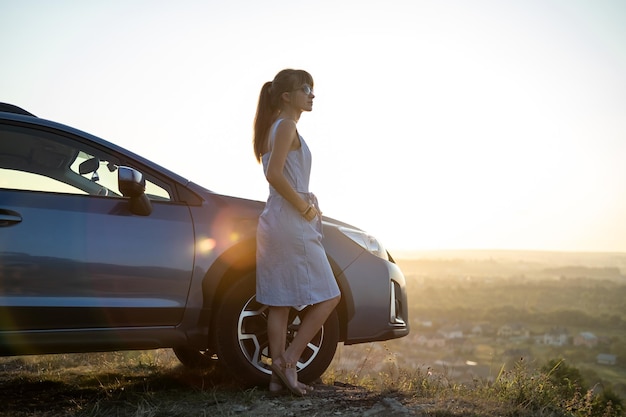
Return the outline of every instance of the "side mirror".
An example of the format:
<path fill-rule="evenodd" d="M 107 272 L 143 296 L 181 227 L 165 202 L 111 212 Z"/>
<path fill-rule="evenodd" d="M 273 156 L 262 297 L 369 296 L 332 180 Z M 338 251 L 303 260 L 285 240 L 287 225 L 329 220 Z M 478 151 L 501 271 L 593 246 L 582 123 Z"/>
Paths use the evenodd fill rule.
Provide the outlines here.
<path fill-rule="evenodd" d="M 138 215 L 147 216 L 151 214 L 152 210 L 151 202 L 145 194 L 145 180 L 140 172 L 130 167 L 120 166 L 118 169 L 118 187 L 123 196 L 129 197 L 129 207 L 131 212 Z"/>

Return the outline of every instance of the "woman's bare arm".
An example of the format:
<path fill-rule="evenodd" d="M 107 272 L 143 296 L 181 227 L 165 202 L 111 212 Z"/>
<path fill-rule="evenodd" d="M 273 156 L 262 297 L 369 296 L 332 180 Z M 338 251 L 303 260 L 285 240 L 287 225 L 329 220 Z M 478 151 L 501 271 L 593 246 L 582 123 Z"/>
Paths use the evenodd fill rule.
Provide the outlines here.
<path fill-rule="evenodd" d="M 292 150 L 297 149 L 300 145 L 296 129 L 296 123 L 291 120 L 282 120 L 275 130 L 275 135 L 268 165 L 266 176 L 267 181 L 275 188 L 277 192 L 291 204 L 299 213 L 304 213 L 310 206 L 309 202 L 303 199 L 289 183 L 283 173 L 285 163 L 288 153 Z M 308 220 L 312 220 L 318 213 L 314 208 L 308 212 L 313 215 L 305 216 Z"/>

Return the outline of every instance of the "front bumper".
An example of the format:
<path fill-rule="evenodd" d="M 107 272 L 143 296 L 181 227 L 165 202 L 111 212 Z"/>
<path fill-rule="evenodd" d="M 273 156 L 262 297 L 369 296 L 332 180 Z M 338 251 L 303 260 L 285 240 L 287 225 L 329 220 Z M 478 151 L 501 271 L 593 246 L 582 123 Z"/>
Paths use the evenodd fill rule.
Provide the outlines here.
<path fill-rule="evenodd" d="M 352 306 L 348 312 L 344 345 L 387 340 L 403 337 L 409 334 L 408 308 L 405 277 L 399 267 L 392 261 L 381 259 L 365 251 L 344 270 L 337 281 L 348 287 L 344 294 L 349 294 L 349 299 L 345 301 Z"/>

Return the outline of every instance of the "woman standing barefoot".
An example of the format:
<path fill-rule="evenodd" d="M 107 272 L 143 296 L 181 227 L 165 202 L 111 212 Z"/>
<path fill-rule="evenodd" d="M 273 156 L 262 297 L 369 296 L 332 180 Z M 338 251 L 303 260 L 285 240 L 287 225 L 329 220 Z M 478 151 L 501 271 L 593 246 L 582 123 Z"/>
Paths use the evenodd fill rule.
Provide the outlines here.
<path fill-rule="evenodd" d="M 268 333 L 273 375 L 270 390 L 275 391 L 279 381 L 295 395 L 304 395 L 308 387 L 297 380 L 296 364 L 310 340 L 315 336 L 340 300 L 340 292 L 322 244 L 321 216 L 315 196 L 309 192 L 309 178 L 311 166 L 311 152 L 297 130 L 297 123 L 303 111 L 312 111 L 314 95 L 312 77 L 306 71 L 286 69 L 278 73 L 273 80 L 264 84 L 261 90 L 254 126 L 254 150 L 257 160 L 263 164 L 264 173 L 269 184 L 269 195 L 266 206 L 259 219 L 257 235 L 257 301 L 268 306 Z M 286 347 L 286 337 L 290 307 L 310 305 L 310 310 L 303 320 L 293 341 Z"/>

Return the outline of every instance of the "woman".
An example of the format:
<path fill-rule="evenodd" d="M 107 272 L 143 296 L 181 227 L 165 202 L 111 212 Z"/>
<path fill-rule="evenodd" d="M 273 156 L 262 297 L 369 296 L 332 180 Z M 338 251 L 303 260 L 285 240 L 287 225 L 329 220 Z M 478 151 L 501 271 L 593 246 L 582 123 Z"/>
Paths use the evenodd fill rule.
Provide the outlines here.
<path fill-rule="evenodd" d="M 303 395 L 312 388 L 298 382 L 296 364 L 310 340 L 315 336 L 340 300 L 340 292 L 322 245 L 321 216 L 315 197 L 308 190 L 311 161 L 311 152 L 295 127 L 303 111 L 311 111 L 314 97 L 312 77 L 305 71 L 287 69 L 278 73 L 273 81 L 265 83 L 261 90 L 254 125 L 254 150 L 257 161 L 261 160 L 270 191 L 266 206 L 259 219 L 257 235 L 257 301 L 268 306 L 268 330 L 272 375 L 270 391 L 274 393 L 281 389 L 281 383 L 295 395 Z M 286 347 L 286 336 L 290 307 L 311 305 L 293 341 Z"/>

